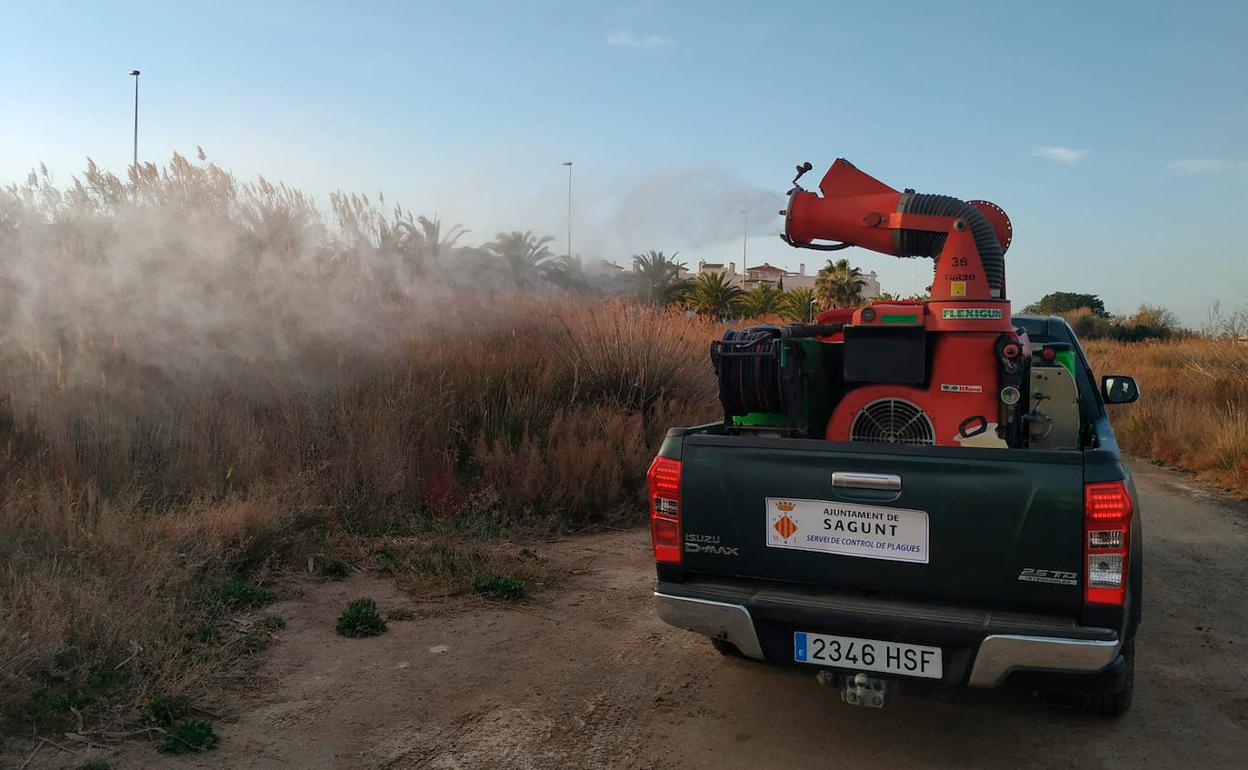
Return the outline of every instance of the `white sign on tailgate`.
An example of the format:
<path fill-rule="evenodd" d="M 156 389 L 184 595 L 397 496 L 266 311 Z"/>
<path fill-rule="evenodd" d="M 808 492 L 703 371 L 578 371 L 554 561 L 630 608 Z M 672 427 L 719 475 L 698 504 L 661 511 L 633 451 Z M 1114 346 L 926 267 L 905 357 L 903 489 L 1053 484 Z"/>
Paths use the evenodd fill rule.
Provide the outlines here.
<path fill-rule="evenodd" d="M 828 501 L 785 498 L 766 498 L 766 545 L 771 547 L 813 551 L 868 558 L 924 563 L 928 563 L 928 514 L 923 511 Z"/>

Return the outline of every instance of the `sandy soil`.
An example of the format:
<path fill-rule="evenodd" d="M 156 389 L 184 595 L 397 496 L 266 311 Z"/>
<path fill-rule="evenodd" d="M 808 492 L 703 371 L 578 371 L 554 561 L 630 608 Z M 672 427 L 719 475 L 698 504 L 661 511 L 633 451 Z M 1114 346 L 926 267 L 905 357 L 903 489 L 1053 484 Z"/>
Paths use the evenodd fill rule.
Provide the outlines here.
<path fill-rule="evenodd" d="M 206 755 L 178 758 L 156 756 L 149 743 L 118 746 L 106 753 L 113 768 L 621 768 L 904 767 L 1248 767 L 1248 612 L 1242 592 L 1248 583 L 1248 507 L 1202 491 L 1180 476 L 1136 463 L 1147 542 L 1145 620 L 1139 639 L 1136 702 L 1131 714 L 1117 722 L 1092 719 L 1015 694 L 962 690 L 908 696 L 880 711 L 845 706 L 834 691 L 816 686 L 813 676 L 717 655 L 706 640 L 659 623 L 649 604 L 653 579 L 646 531 L 601 534 L 548 545 L 543 551 L 576 572 L 566 587 L 520 607 L 481 604 L 454 615 L 396 623 L 381 637 L 353 641 L 334 635 L 334 618 L 348 599 L 370 594 L 384 606 L 410 605 L 410 599 L 386 581 L 359 575 L 343 583 L 309 583 L 304 597 L 272 607 L 290 623 L 261 670 L 256 691 L 240 697 L 232 713 L 217 724 L 222 745 Z M 30 767 L 74 767 L 81 759 L 45 748 Z"/>

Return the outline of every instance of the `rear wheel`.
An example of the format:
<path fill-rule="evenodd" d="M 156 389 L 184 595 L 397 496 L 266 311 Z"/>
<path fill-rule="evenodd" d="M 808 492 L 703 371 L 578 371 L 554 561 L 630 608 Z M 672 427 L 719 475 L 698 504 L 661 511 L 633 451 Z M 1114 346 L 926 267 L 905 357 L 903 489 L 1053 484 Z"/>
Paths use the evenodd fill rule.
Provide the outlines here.
<path fill-rule="evenodd" d="M 1134 640 L 1123 649 L 1123 655 L 1126 668 L 1126 677 L 1122 688 L 1118 691 L 1094 696 L 1076 695 L 1072 697 L 1071 705 L 1083 712 L 1100 716 L 1113 717 L 1120 717 L 1127 713 L 1132 702 L 1134 675 Z"/>

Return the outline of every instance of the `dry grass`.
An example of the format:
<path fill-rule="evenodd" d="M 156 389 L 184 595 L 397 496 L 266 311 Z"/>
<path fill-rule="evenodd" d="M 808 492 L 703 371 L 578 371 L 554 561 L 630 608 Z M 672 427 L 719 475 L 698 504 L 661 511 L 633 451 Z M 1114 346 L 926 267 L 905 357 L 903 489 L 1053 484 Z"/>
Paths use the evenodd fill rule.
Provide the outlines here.
<path fill-rule="evenodd" d="M 1199 477 L 1238 493 L 1248 495 L 1248 346 L 1233 341 L 1194 338 L 1168 342 L 1121 343 L 1091 340 L 1084 345 L 1096 374 L 1122 373 L 1136 376 L 1143 393 L 1138 403 L 1111 408 L 1111 415 L 1120 443 L 1134 453 L 1169 465 L 1195 472 Z"/>
<path fill-rule="evenodd" d="M 121 371 L 114 387 L 83 386 L 49 394 L 47 404 L 21 417 L 0 416 L 0 459 L 4 472 L 0 510 L 0 702 L 8 715 L 31 714 L 32 697 L 78 691 L 106 671 L 124 673 L 129 707 L 155 692 L 181 692 L 206 686 L 222 653 L 187 640 L 187 631 L 215 623 L 223 608 L 200 600 L 198 586 L 234 575 L 259 576 L 323 551 L 336 534 L 367 536 L 409 554 L 437 544 L 442 530 L 489 536 L 520 528 L 580 529 L 618 517 L 637 518 L 645 465 L 668 423 L 713 415 L 713 385 L 703 353 L 710 330 L 682 316 L 625 304 L 545 303 L 517 298 L 495 312 L 483 308 L 468 322 L 409 343 L 387 360 L 368 360 L 344 369 L 332 387 L 248 389 L 163 378 L 151 390 L 134 392 Z M 481 569 L 525 566 L 483 557 Z M 444 577 L 437 569 L 414 572 Z"/>

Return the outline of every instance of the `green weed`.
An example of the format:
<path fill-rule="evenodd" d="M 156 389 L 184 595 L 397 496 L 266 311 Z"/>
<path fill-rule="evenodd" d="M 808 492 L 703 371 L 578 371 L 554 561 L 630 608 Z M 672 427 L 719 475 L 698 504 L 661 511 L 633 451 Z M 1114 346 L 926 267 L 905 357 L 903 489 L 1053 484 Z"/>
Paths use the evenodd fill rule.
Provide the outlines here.
<path fill-rule="evenodd" d="M 473 592 L 484 597 L 507 601 L 518 601 L 527 597 L 527 589 L 521 580 L 503 575 L 491 574 L 478 577 L 473 584 Z"/>
<path fill-rule="evenodd" d="M 190 715 L 190 705 L 188 700 L 181 696 L 171 696 L 164 694 L 157 694 L 148 705 L 146 710 L 149 719 L 157 725 L 168 727 L 178 720 Z"/>
<path fill-rule="evenodd" d="M 171 723 L 166 729 L 166 733 L 157 744 L 157 751 L 162 753 L 177 754 L 206 751 L 216 746 L 218 739 L 210 722 L 202 718 L 184 717 Z"/>
<path fill-rule="evenodd" d="M 210 601 L 231 611 L 245 610 L 261 606 L 270 602 L 275 598 L 272 591 L 244 578 L 231 578 L 209 586 L 209 597 Z"/>
<path fill-rule="evenodd" d="M 387 630 L 386 622 L 379 613 L 376 603 L 372 599 L 362 598 L 350 602 L 340 616 L 337 622 L 336 629 L 339 634 L 350 637 L 363 637 L 380 635 Z"/>

